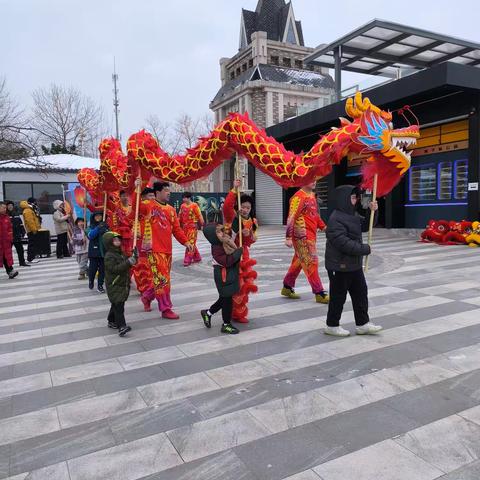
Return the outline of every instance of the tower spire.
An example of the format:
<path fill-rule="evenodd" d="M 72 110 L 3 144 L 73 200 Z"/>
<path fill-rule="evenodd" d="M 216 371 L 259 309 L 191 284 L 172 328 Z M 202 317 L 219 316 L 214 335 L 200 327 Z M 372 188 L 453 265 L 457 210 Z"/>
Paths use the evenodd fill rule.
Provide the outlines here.
<path fill-rule="evenodd" d="M 112 78 L 114 87 L 113 91 L 114 97 L 113 101 L 115 118 L 116 135 L 116 139 L 120 141 L 119 130 L 119 103 L 117 83 L 118 79 L 118 74 L 116 73 L 116 69 L 115 56 L 114 59 L 114 66 Z"/>

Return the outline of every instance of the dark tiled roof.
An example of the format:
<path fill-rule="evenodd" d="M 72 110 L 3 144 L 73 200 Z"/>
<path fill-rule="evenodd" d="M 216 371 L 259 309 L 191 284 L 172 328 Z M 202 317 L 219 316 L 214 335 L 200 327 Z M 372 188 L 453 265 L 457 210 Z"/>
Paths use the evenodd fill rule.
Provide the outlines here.
<path fill-rule="evenodd" d="M 334 82 L 331 76 L 315 72 L 304 70 L 298 70 L 263 64 L 259 66 L 260 75 L 262 79 L 268 81 L 298 85 L 328 88 L 334 88 Z"/>
<path fill-rule="evenodd" d="M 212 103 L 220 102 L 224 100 L 232 94 L 234 90 L 249 81 L 260 80 L 282 83 L 293 85 L 309 86 L 313 87 L 334 88 L 334 82 L 331 76 L 304 70 L 298 70 L 263 64 L 256 67 L 252 67 L 234 79 L 222 86 L 213 99 Z"/>
<path fill-rule="evenodd" d="M 299 39 L 300 45 L 303 46 L 305 45 L 304 41 L 302 25 L 301 26 L 301 21 L 295 21 L 296 25 L 297 32 Z"/>
<path fill-rule="evenodd" d="M 285 4 L 285 0 L 259 0 L 255 12 L 242 9 L 242 14 L 246 32 L 247 39 L 247 43 L 251 42 L 251 34 L 258 31 L 263 31 L 267 32 L 267 38 L 276 41 L 282 41 L 286 25 L 290 4 Z M 296 20 L 296 26 L 300 41 L 300 45 L 304 46 L 303 39 L 303 35 L 301 31 L 301 22 Z"/>

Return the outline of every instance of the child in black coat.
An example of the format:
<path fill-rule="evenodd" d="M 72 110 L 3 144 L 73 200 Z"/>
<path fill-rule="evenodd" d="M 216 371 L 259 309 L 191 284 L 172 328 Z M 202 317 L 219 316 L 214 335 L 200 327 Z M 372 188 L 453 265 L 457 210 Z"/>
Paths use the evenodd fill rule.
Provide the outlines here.
<path fill-rule="evenodd" d="M 211 317 L 221 309 L 222 313 L 223 324 L 221 328 L 222 333 L 233 334 L 238 334 L 239 330 L 231 324 L 233 305 L 233 295 L 237 294 L 240 288 L 239 279 L 239 264 L 242 255 L 243 249 L 237 247 L 233 240 L 224 231 L 223 225 L 215 224 L 208 224 L 203 231 L 205 236 L 212 246 L 211 248 L 212 252 L 215 283 L 219 294 L 218 300 L 207 310 L 202 310 L 201 315 L 206 327 L 211 329 Z"/>

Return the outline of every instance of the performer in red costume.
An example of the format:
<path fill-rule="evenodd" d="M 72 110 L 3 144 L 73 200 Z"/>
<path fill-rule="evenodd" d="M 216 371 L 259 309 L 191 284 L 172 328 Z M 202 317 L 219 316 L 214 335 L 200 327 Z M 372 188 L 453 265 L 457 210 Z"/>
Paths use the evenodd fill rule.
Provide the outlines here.
<path fill-rule="evenodd" d="M 185 251 L 184 262 L 184 266 L 187 267 L 194 263 L 201 262 L 201 257 L 196 244 L 198 228 L 203 228 L 204 221 L 198 204 L 192 201 L 192 194 L 189 192 L 184 192 L 183 197 L 183 202 L 180 208 L 179 217 L 180 225 L 193 248 L 193 252 L 187 247 Z"/>
<path fill-rule="evenodd" d="M 240 289 L 239 293 L 233 296 L 233 308 L 232 319 L 237 322 L 242 323 L 248 323 L 248 297 L 250 293 L 257 293 L 258 287 L 253 283 L 257 277 L 257 273 L 252 268 L 257 262 L 249 256 L 249 249 L 252 244 L 256 242 L 258 225 L 256 220 L 251 214 L 253 203 L 253 199 L 248 195 L 241 195 L 240 202 L 240 210 L 242 230 L 243 253 L 240 265 Z M 234 188 L 228 193 L 223 206 L 223 210 L 224 224 L 227 229 L 227 233 L 230 229 L 236 244 L 240 245 L 238 232 L 239 228 L 238 214 L 236 210 L 238 195 L 237 189 L 240 188 L 241 180 L 234 180 Z"/>
<path fill-rule="evenodd" d="M 294 290 L 296 280 L 302 268 L 312 289 L 317 303 L 329 304 L 329 297 L 324 288 L 318 272 L 318 257 L 316 244 L 317 230 L 323 230 L 327 227 L 319 215 L 317 201 L 314 193 L 315 181 L 301 188 L 291 199 L 286 232 L 286 246 L 294 249 L 294 255 L 289 269 L 284 279 L 284 285 L 280 294 L 291 299 L 297 299 L 301 297 Z"/>
<path fill-rule="evenodd" d="M 133 244 L 133 224 L 132 207 L 131 207 L 128 194 L 124 191 L 120 191 L 120 201 L 112 216 L 112 222 L 111 230 L 120 234 L 121 235 L 122 249 L 123 253 L 128 257 L 132 256 Z"/>
<path fill-rule="evenodd" d="M 172 234 L 178 242 L 190 249 L 193 249 L 181 228 L 175 209 L 167 203 L 170 197 L 169 183 L 163 182 L 156 182 L 153 187 L 155 194 L 155 200 L 146 200 L 140 203 L 139 210 L 140 229 L 142 233 L 141 248 L 145 253 L 149 267 L 148 272 L 149 288 L 142 293 L 142 301 L 147 311 L 151 302 L 156 299 L 163 318 L 170 319 L 178 319 L 179 317 L 172 309 L 172 303 L 170 297 L 170 276 L 172 257 Z M 135 184 L 138 188 L 139 179 Z"/>
<path fill-rule="evenodd" d="M 150 267 L 148 262 L 147 253 L 142 249 L 143 227 L 142 222 L 139 222 L 137 229 L 137 240 L 138 260 L 136 265 L 132 268 L 133 274 L 137 288 L 141 296 L 142 303 L 144 304 L 144 310 L 148 312 L 151 311 L 151 301 L 145 299 L 143 295 L 151 286 L 151 278 Z M 142 192 L 141 197 L 141 201 L 155 200 L 155 191 L 151 188 L 145 188 Z M 134 212 L 132 208 L 131 218 L 130 219 L 133 226 L 134 221 Z"/>

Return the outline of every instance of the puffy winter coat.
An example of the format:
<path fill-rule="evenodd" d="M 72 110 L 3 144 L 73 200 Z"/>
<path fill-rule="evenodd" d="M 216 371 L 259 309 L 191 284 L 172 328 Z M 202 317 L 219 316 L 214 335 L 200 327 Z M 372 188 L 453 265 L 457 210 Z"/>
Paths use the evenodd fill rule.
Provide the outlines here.
<path fill-rule="evenodd" d="M 362 257 L 370 254 L 370 246 L 362 243 L 362 232 L 368 231 L 368 221 L 363 217 L 356 213 L 356 208 L 351 202 L 351 195 L 356 191 L 355 187 L 348 185 L 338 187 L 335 191 L 335 208 L 329 218 L 326 233 L 327 240 L 325 254 L 325 266 L 327 270 L 350 272 L 362 269 Z"/>
<path fill-rule="evenodd" d="M 26 201 L 20 201 L 20 207 L 23 211 L 24 222 L 27 233 L 37 233 L 41 227 L 41 223 L 40 218 L 35 212 L 32 206 Z"/>
<path fill-rule="evenodd" d="M 96 215 L 92 215 L 91 220 L 90 228 L 88 229 L 87 234 L 89 241 L 88 254 L 89 258 L 99 258 L 104 257 L 104 246 L 101 240 L 103 235 L 108 231 L 108 226 L 103 222 L 95 222 L 94 217 Z"/>
<path fill-rule="evenodd" d="M 226 254 L 222 244 L 216 234 L 216 228 L 217 224 L 208 224 L 203 231 L 205 236 L 211 245 L 212 256 L 214 260 L 214 280 L 220 297 L 230 297 L 239 292 L 240 287 L 239 280 L 239 263 L 242 255 L 243 249 L 239 248 L 230 255 Z"/>
<path fill-rule="evenodd" d="M 121 247 L 113 246 L 113 238 L 120 235 L 113 232 L 106 232 L 102 238 L 106 253 L 105 256 L 105 280 L 108 297 L 111 303 L 120 303 L 125 302 L 128 298 L 130 290 L 130 271 L 131 265 L 126 256 L 122 254 Z"/>
<path fill-rule="evenodd" d="M 53 203 L 53 207 L 55 210 L 53 217 L 55 229 L 55 233 L 58 235 L 68 232 L 69 223 L 68 223 L 69 215 L 66 215 L 64 211 L 59 207 L 64 203 L 60 200 L 55 200 Z"/>
<path fill-rule="evenodd" d="M 12 224 L 13 232 L 13 241 L 18 242 L 22 241 L 25 236 L 26 231 L 21 218 L 16 209 L 11 212 L 9 212 L 10 218 Z"/>
<path fill-rule="evenodd" d="M 13 265 L 12 245 L 13 241 L 13 228 L 8 214 L 0 214 L 0 259 L 5 258 L 9 266 Z"/>

